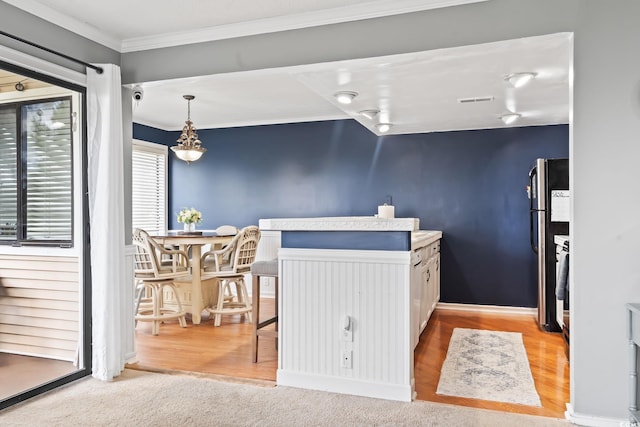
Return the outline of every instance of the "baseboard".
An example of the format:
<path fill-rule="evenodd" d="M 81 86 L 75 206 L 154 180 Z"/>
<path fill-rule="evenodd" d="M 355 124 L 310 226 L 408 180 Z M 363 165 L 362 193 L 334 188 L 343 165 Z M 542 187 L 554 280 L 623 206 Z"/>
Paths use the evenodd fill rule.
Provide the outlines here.
<path fill-rule="evenodd" d="M 277 385 L 345 394 L 399 401 L 411 402 L 414 394 L 411 385 L 380 383 L 351 378 L 319 375 L 278 369 L 277 374 Z"/>
<path fill-rule="evenodd" d="M 497 314 L 522 315 L 537 315 L 537 308 L 503 306 L 485 305 L 470 304 L 448 303 L 439 302 L 435 308 L 439 310 L 450 310 L 471 312 L 475 312 Z"/>
<path fill-rule="evenodd" d="M 579 414 L 574 412 L 572 404 L 568 403 L 565 413 L 565 418 L 572 423 L 580 426 L 593 427 L 627 427 L 633 425 L 627 419 L 611 418 L 607 418 L 584 414 Z"/>

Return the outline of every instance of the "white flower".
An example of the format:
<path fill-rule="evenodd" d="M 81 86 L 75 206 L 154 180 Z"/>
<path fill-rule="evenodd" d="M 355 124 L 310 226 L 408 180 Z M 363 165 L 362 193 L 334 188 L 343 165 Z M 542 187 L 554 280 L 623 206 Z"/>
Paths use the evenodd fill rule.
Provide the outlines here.
<path fill-rule="evenodd" d="M 177 221 L 180 223 L 184 223 L 188 224 L 193 223 L 198 223 L 202 222 L 202 215 L 199 211 L 194 208 L 184 208 L 177 214 Z"/>

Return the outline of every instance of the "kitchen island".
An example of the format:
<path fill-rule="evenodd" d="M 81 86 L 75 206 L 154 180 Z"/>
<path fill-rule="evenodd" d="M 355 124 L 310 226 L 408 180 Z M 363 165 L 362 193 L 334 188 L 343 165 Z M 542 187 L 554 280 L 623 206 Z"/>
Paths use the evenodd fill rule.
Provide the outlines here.
<path fill-rule="evenodd" d="M 259 223 L 267 248 L 262 253 L 273 253 L 276 245 L 279 262 L 279 324 L 277 384 L 282 385 L 404 401 L 414 400 L 414 348 L 439 296 L 439 250 L 442 231 L 419 230 L 418 218 L 331 217 L 320 218 L 264 219 Z"/>

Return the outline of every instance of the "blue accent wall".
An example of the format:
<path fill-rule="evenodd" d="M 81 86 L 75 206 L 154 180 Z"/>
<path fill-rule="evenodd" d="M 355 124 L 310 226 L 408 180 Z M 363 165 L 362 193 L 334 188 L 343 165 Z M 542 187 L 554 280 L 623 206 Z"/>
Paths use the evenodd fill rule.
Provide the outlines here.
<path fill-rule="evenodd" d="M 411 250 L 411 232 L 405 231 L 282 231 L 281 236 L 281 247 L 287 248 L 328 249 L 367 250 L 400 251 L 407 251 Z"/>
<path fill-rule="evenodd" d="M 441 300 L 445 302 L 530 307 L 537 306 L 536 258 L 529 246 L 528 201 L 525 190 L 529 171 L 536 158 L 569 157 L 569 127 L 564 125 L 481 130 L 377 137 L 354 120 L 331 121 L 221 129 L 199 130 L 199 136 L 208 150 L 202 159 L 189 165 L 179 160 L 170 152 L 170 228 L 178 228 L 174 215 L 183 207 L 196 207 L 203 212 L 204 221 L 201 228 L 214 228 L 222 224 L 241 226 L 256 224 L 259 218 L 371 215 L 377 213 L 377 206 L 391 197 L 397 217 L 416 217 L 420 219 L 420 229 L 443 230 Z M 153 141 L 173 146 L 180 133 L 159 131 L 157 135 L 148 128 L 134 125 L 134 138 L 159 138 Z"/>

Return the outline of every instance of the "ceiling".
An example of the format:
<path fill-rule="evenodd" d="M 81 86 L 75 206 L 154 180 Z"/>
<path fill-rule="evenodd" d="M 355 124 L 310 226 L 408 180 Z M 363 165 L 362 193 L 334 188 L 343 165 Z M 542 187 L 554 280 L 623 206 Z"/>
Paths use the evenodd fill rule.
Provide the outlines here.
<path fill-rule="evenodd" d="M 558 33 L 548 35 L 484 44 L 382 57 L 187 78 L 164 81 L 137 83 L 144 93 L 141 101 L 133 101 L 133 117 L 135 122 L 167 130 L 180 130 L 186 118 L 187 106 L 182 96 L 188 94 L 196 96 L 191 103 L 191 118 L 199 129 L 353 118 L 377 135 L 382 135 L 375 126 L 379 122 L 392 123 L 391 129 L 385 134 L 399 134 L 569 123 L 570 75 L 572 52 L 572 33 Z M 101 30 L 110 29 L 109 36 L 131 46 L 144 40 L 169 40 L 166 34 L 155 34 L 158 28 L 168 28 L 180 31 L 191 26 L 216 25 L 226 28 L 242 26 L 246 32 L 250 24 L 279 21 L 281 25 L 305 15 L 308 26 L 344 14 L 360 20 L 353 11 L 375 6 L 383 14 L 420 4 L 422 8 L 469 1 L 359 0 L 267 0 L 212 2 L 189 0 L 180 3 L 180 13 L 176 13 L 174 2 L 167 0 L 84 2 L 68 0 L 4 0 L 19 7 L 40 7 L 40 16 L 47 19 L 43 11 L 49 11 L 51 21 L 56 23 L 54 11 L 74 19 L 77 33 L 81 23 Z M 514 89 L 504 78 L 513 72 L 535 72 L 537 77 L 527 86 Z M 332 95 L 341 90 L 358 92 L 351 105 L 340 105 Z M 514 124 L 505 125 L 499 117 L 510 111 L 522 115 Z M 143 8 L 153 2 L 154 19 L 141 19 Z M 378 110 L 373 120 L 360 114 L 361 110 Z M 189 13 L 195 9 L 211 13 Z"/>

